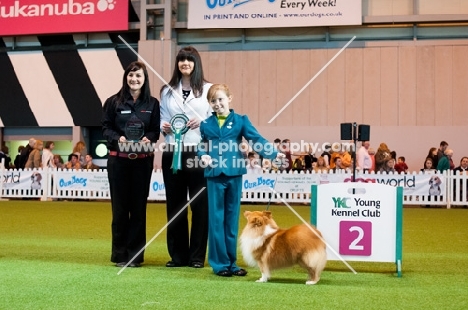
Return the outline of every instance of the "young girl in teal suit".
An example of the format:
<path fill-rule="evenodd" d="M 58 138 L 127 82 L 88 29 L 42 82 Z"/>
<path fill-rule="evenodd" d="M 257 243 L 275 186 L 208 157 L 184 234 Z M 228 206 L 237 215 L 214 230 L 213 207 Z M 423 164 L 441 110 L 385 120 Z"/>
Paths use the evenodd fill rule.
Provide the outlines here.
<path fill-rule="evenodd" d="M 201 158 L 201 164 L 206 166 L 204 174 L 207 180 L 209 219 L 208 250 L 208 261 L 215 274 L 226 277 L 234 276 L 245 276 L 247 271 L 237 266 L 237 242 L 239 221 L 240 203 L 242 192 L 242 175 L 247 173 L 246 162 L 242 154 L 241 145 L 243 138 L 256 145 L 255 150 L 265 158 L 271 159 L 280 156 L 274 146 L 261 136 L 245 115 L 236 114 L 230 107 L 232 96 L 228 86 L 224 84 L 215 84 L 208 90 L 207 99 L 213 110 L 213 115 L 200 124 L 200 129 L 202 141 L 198 149 L 198 154 Z"/>

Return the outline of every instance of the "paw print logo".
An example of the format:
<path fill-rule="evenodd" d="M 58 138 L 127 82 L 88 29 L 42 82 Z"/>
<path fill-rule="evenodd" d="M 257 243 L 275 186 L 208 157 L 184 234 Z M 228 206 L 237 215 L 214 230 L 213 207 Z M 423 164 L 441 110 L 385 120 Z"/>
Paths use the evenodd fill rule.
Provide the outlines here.
<path fill-rule="evenodd" d="M 108 9 L 111 10 L 113 10 L 115 6 L 115 1 L 113 0 L 99 0 L 97 4 L 97 9 L 102 12 Z"/>

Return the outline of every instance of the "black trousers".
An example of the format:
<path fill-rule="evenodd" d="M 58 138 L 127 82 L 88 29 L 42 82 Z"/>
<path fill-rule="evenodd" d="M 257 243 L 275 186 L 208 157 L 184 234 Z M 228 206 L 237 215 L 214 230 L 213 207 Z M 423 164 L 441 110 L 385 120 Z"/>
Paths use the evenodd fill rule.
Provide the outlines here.
<path fill-rule="evenodd" d="M 112 234 L 112 247 L 111 262 L 129 262 L 146 244 L 146 215 L 147 201 L 153 165 L 153 157 L 149 157 L 140 159 L 131 159 L 109 156 L 107 166 L 112 208 L 112 222 L 111 226 Z M 144 259 L 144 250 L 132 262 L 141 263 Z"/>
<path fill-rule="evenodd" d="M 205 262 L 208 232 L 208 205 L 206 185 L 206 181 L 204 177 L 204 169 L 195 165 L 196 155 L 196 150 L 182 151 L 182 168 L 175 175 L 171 168 L 173 157 L 173 151 L 169 149 L 163 153 L 162 160 L 162 169 L 165 186 L 166 195 L 167 217 L 169 222 L 188 202 L 188 195 L 191 198 L 197 194 L 204 186 L 205 188 L 190 205 L 192 214 L 191 221 L 191 228 L 189 234 L 188 208 L 181 212 L 167 228 L 167 242 L 168 252 L 173 262 L 182 265 L 187 265 L 193 262 Z"/>

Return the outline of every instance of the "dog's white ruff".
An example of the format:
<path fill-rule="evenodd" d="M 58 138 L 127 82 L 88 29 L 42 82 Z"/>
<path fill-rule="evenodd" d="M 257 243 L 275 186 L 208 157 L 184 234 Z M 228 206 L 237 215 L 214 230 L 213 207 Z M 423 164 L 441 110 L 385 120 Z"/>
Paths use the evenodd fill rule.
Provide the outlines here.
<path fill-rule="evenodd" d="M 265 229 L 263 234 L 255 238 L 251 238 L 250 236 L 241 235 L 241 249 L 243 256 L 244 261 L 251 267 L 257 267 L 257 262 L 253 256 L 253 252 L 264 244 L 264 240 L 269 236 L 275 233 L 278 230 L 268 225 L 265 228 Z"/>

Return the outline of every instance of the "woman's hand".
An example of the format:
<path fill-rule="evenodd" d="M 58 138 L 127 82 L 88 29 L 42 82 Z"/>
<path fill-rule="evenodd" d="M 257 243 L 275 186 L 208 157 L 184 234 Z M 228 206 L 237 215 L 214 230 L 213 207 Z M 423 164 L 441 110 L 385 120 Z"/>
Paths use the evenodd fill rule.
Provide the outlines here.
<path fill-rule="evenodd" d="M 172 129 L 170 123 L 166 122 L 163 122 L 162 125 L 162 129 L 165 134 L 169 134 L 172 133 Z"/>
<path fill-rule="evenodd" d="M 127 142 L 127 140 L 125 136 L 121 136 L 119 139 L 119 142 L 123 142 L 121 143 L 126 142 Z"/>

